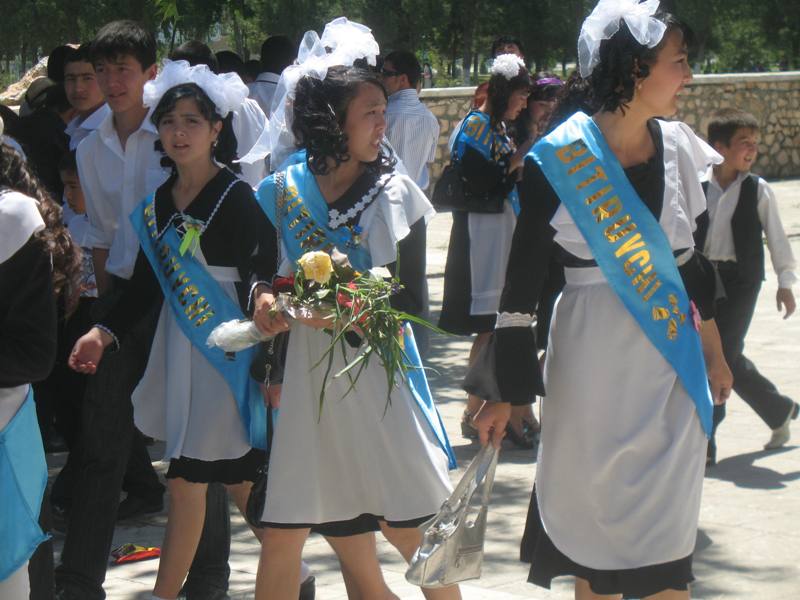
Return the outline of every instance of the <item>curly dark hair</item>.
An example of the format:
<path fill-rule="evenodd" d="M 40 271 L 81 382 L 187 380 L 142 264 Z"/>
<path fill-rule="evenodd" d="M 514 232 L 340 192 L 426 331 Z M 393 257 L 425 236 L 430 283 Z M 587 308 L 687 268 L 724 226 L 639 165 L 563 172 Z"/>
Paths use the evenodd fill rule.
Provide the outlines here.
<path fill-rule="evenodd" d="M 80 292 L 80 281 L 82 257 L 80 248 L 74 243 L 62 221 L 62 210 L 31 171 L 22 157 L 11 146 L 0 142 L 0 186 L 19 192 L 37 201 L 39 210 L 46 227 L 35 236 L 43 242 L 52 257 L 53 269 L 53 287 L 57 296 L 63 293 L 68 315 L 76 308 Z"/>
<path fill-rule="evenodd" d="M 513 93 L 522 90 L 530 90 L 532 83 L 529 73 L 525 67 L 520 67 L 518 74 L 510 80 L 501 74 L 492 75 L 488 83 L 488 91 L 487 98 L 489 105 L 489 113 L 491 124 L 496 125 L 502 121 L 505 113 L 508 108 L 510 98 Z"/>
<path fill-rule="evenodd" d="M 194 100 L 201 115 L 210 123 L 222 122 L 222 127 L 213 151 L 213 158 L 218 162 L 228 167 L 237 174 L 241 172 L 240 164 L 232 161 L 237 160 L 237 141 L 232 128 L 232 111 L 224 118 L 217 113 L 215 104 L 197 84 L 191 83 L 185 83 L 171 88 L 164 94 L 151 115 L 151 120 L 157 128 L 165 115 L 173 110 L 179 100 L 190 99 Z M 175 163 L 166 154 L 163 148 L 163 144 L 159 140 L 155 142 L 155 148 L 163 154 L 161 161 L 162 166 L 175 169 Z"/>
<path fill-rule="evenodd" d="M 336 167 L 351 159 L 348 150 L 348 139 L 343 130 L 349 104 L 357 94 L 360 86 L 364 84 L 377 86 L 386 97 L 385 89 L 377 74 L 356 66 L 349 67 L 337 66 L 329 69 L 326 77 L 322 80 L 307 76 L 300 79 L 297 85 L 294 107 L 292 130 L 299 147 L 306 149 L 309 168 L 315 175 L 325 175 L 331 170 L 329 159 L 332 159 Z M 396 162 L 388 148 L 382 147 L 376 160 L 368 164 L 368 168 L 384 172 L 393 169 Z"/>
<path fill-rule="evenodd" d="M 639 43 L 633 36 L 624 20 L 621 21 L 619 31 L 611 37 L 601 42 L 598 62 L 590 76 L 584 79 L 574 74 L 561 91 L 548 128 L 551 129 L 580 109 L 590 115 L 598 112 L 624 110 L 633 98 L 637 79 L 646 78 L 649 74 L 649 69 L 655 62 L 659 53 L 666 43 L 670 32 L 679 31 L 686 46 L 692 46 L 694 36 L 689 26 L 671 13 L 659 10 L 653 17 L 664 23 L 667 28 L 661 42 L 653 48 L 649 48 Z"/>

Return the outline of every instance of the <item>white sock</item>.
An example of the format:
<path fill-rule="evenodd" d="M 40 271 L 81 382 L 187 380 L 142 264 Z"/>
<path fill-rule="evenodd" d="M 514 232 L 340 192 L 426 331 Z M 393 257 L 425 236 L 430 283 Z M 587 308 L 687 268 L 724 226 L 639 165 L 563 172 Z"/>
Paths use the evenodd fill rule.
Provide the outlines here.
<path fill-rule="evenodd" d="M 309 566 L 305 561 L 301 561 L 301 574 L 300 578 L 301 584 L 306 581 L 311 574 L 311 570 Z"/>

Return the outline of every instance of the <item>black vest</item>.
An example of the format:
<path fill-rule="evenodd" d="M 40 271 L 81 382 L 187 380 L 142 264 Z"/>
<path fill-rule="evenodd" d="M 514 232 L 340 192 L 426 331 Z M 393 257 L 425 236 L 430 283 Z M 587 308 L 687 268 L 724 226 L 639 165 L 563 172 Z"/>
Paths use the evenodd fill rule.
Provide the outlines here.
<path fill-rule="evenodd" d="M 735 253 L 740 277 L 746 281 L 759 282 L 765 278 L 763 235 L 763 228 L 757 211 L 758 199 L 758 178 L 751 174 L 742 181 L 739 197 L 731 221 Z M 695 245 L 700 251 L 704 249 L 709 226 L 709 217 L 707 211 L 697 219 L 697 228 L 694 234 Z M 708 182 L 703 182 L 703 190 L 707 194 Z"/>

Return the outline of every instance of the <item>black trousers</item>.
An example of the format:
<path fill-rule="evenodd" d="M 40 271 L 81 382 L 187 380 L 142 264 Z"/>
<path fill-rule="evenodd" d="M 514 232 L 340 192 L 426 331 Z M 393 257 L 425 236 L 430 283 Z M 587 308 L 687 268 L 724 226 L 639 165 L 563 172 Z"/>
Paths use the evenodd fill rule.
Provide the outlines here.
<path fill-rule="evenodd" d="M 717 263 L 718 270 L 723 282 L 727 299 L 719 304 L 716 315 L 716 322 L 720 333 L 724 355 L 733 374 L 734 380 L 733 390 L 752 408 L 770 429 L 775 429 L 781 426 L 794 408 L 794 402 L 786 396 L 779 393 L 775 385 L 759 372 L 753 362 L 743 354 L 746 335 L 752 319 L 761 285 L 760 281 L 754 282 L 740 276 L 738 264 L 731 262 Z M 724 418 L 724 407 L 715 407 L 715 426 Z"/>
<path fill-rule="evenodd" d="M 139 473 L 138 483 L 128 490 L 132 494 L 143 494 L 160 485 L 141 435 L 135 433 L 131 395 L 144 372 L 157 321 L 158 311 L 154 310 L 130 331 L 118 352 L 107 352 L 94 375 L 88 381 L 83 407 L 81 428 L 85 434 L 80 445 L 79 466 L 74 473 L 72 507 L 60 565 L 56 569 L 56 586 L 83 600 L 101 600 L 106 597 L 102 587 L 112 542 L 123 479 L 127 470 Z M 193 564 L 189 579 L 200 578 L 206 582 L 206 594 L 212 587 L 227 589 L 228 559 L 230 539 L 227 504 L 224 492 L 219 486 L 210 486 L 210 505 L 206 514 L 213 517 L 211 529 L 222 529 L 211 536 L 207 535 L 209 527 L 205 527 L 197 556 L 204 565 Z M 124 293 L 125 282 L 115 281 L 115 291 L 98 300 L 97 311 L 102 311 L 105 302 L 113 302 L 114 294 Z M 207 581 L 212 576 L 216 581 Z"/>

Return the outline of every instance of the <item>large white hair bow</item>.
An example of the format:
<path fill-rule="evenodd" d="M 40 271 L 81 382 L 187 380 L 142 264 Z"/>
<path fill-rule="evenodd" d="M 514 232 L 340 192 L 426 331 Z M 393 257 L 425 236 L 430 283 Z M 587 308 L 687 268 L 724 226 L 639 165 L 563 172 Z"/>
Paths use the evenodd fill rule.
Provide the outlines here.
<path fill-rule="evenodd" d="M 640 3 L 636 0 L 599 0 L 598 4 L 583 23 L 578 41 L 578 54 L 580 74 L 584 79 L 589 76 L 599 61 L 600 44 L 602 40 L 610 38 L 619 30 L 621 20 L 624 20 L 635 39 L 641 44 L 650 48 L 655 47 L 661 40 L 666 30 L 666 24 L 653 17 L 659 7 L 659 0 L 646 0 Z"/>
<path fill-rule="evenodd" d="M 250 163 L 263 160 L 267 153 L 271 155 L 271 168 L 276 169 L 297 148 L 292 130 L 293 108 L 296 86 L 300 79 L 307 76 L 322 80 L 327 76 L 328 69 L 334 66 L 352 66 L 356 60 L 365 59 L 369 65 L 375 66 L 377 57 L 380 52 L 379 46 L 368 27 L 358 23 L 350 21 L 345 17 L 339 17 L 327 24 L 321 37 L 314 31 L 307 31 L 300 45 L 296 62 L 284 70 L 278 83 L 273 99 L 269 117 L 269 125 L 253 149 L 238 162 Z"/>
<path fill-rule="evenodd" d="M 193 83 L 199 86 L 214 103 L 217 113 L 224 118 L 231 112 L 243 104 L 249 93 L 248 87 L 236 73 L 215 74 L 205 65 L 192 66 L 185 60 L 172 61 L 164 58 L 161 69 L 156 78 L 146 83 L 143 92 L 143 104 L 151 109 L 156 107 L 164 95 L 169 89 L 182 84 Z"/>

